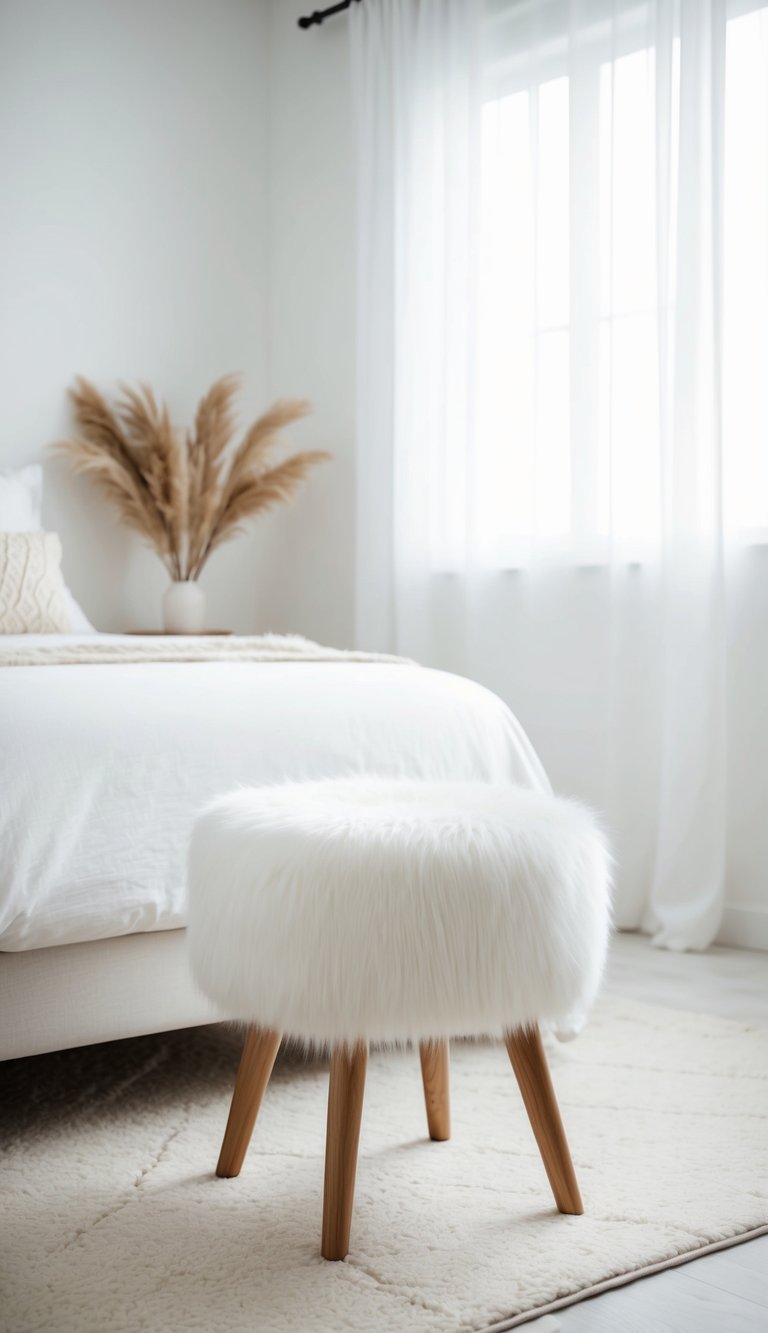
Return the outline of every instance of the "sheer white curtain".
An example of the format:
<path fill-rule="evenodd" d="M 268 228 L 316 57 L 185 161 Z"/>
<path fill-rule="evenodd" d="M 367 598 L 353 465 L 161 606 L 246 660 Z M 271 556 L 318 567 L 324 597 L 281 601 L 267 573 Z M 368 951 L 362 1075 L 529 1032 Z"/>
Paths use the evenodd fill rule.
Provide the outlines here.
<path fill-rule="evenodd" d="M 761 744 L 768 740 L 765 540 L 768 529 L 768 16 L 764 3 L 722 0 L 366 0 L 351 13 L 352 60 L 359 139 L 359 635 L 362 645 L 393 648 L 480 679 L 505 697 L 529 730 L 556 785 L 603 808 L 618 850 L 618 923 L 644 926 L 668 947 L 704 947 L 718 931 L 725 899 L 768 918 Z"/>

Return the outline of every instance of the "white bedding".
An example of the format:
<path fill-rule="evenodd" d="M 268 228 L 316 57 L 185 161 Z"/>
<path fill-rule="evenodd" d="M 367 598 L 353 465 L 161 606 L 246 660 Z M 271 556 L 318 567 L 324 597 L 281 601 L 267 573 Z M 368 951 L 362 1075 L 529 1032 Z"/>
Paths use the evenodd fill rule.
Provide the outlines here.
<path fill-rule="evenodd" d="M 15 951 L 178 927 L 185 921 L 184 859 L 193 814 L 213 795 L 239 785 L 361 772 L 429 778 L 507 780 L 544 790 L 550 788 L 540 762 L 515 718 L 495 695 L 463 678 L 415 666 L 373 662 L 235 662 L 0 666 L 0 950 Z M 47 642 L 42 636 L 22 636 L 19 647 Z"/>

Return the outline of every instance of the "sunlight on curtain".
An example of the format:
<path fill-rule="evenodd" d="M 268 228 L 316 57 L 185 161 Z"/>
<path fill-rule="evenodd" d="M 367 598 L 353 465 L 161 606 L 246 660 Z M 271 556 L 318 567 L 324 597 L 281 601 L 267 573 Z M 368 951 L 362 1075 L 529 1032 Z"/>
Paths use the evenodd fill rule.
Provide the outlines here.
<path fill-rule="evenodd" d="M 723 352 L 724 509 L 726 530 L 733 534 L 743 532 L 753 539 L 768 541 L 768 277 L 768 9 L 762 7 L 728 22 L 725 101 L 725 188 Z"/>
<path fill-rule="evenodd" d="M 617 922 L 644 927 L 668 948 L 703 947 L 716 936 L 725 903 L 768 936 L 768 825 L 761 798 L 768 725 L 768 8 L 763 0 L 368 0 L 350 16 L 360 184 L 358 426 L 358 635 L 361 646 L 393 649 L 478 679 L 499 693 L 520 716 L 558 789 L 584 798 L 601 809 L 617 849 Z"/>
<path fill-rule="evenodd" d="M 477 560 L 486 567 L 516 568 L 537 553 L 597 562 L 617 552 L 629 559 L 653 559 L 662 541 L 660 377 L 671 369 L 664 365 L 663 327 L 675 290 L 662 291 L 657 248 L 669 245 L 677 220 L 670 210 L 659 228 L 656 60 L 652 43 L 607 59 L 617 38 L 610 25 L 596 23 L 574 50 L 573 32 L 542 60 L 549 72 L 561 62 L 573 72 L 515 88 L 522 72 L 514 67 L 494 77 L 514 86 L 486 97 L 483 103 L 475 440 Z M 768 353 L 765 334 L 768 288 L 768 11 L 759 8 L 727 22 L 724 124 L 723 383 L 723 519 L 726 536 L 768 539 Z M 671 46 L 668 170 L 671 180 L 677 173 L 680 63 L 679 37 Z M 435 568 L 456 564 L 455 525 L 433 518 Z M 649 41 L 651 10 L 623 36 L 622 45 Z M 713 510 L 705 506 L 700 521 L 713 522 Z"/>

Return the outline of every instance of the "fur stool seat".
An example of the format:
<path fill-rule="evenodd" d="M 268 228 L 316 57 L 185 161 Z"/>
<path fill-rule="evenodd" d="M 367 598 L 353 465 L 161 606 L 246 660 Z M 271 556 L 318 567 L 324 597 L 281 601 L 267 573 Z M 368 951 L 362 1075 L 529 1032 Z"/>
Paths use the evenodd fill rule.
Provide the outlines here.
<path fill-rule="evenodd" d="M 223 1011 L 250 1023 L 218 1169 L 220 1175 L 238 1175 L 282 1034 L 332 1048 L 322 1252 L 329 1259 L 347 1254 L 368 1041 L 419 1043 L 431 1137 L 448 1138 L 448 1037 L 501 1034 L 506 1042 L 559 1208 L 567 1213 L 583 1210 L 540 1039 L 539 1022 L 568 1026 L 581 1020 L 599 986 L 608 938 L 610 859 L 592 815 L 578 804 L 506 784 L 424 782 L 373 778 L 351 778 L 242 790 L 215 801 L 195 824 L 189 857 L 189 945 L 192 970 L 199 985 Z"/>

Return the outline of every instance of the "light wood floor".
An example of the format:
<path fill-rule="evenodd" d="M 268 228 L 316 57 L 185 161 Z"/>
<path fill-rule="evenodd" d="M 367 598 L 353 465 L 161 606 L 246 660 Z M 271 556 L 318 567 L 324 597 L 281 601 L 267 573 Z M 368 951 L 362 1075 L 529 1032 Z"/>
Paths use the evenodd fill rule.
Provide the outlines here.
<path fill-rule="evenodd" d="M 558 1312 L 562 1333 L 768 1333 L 768 1235 L 661 1273 Z M 705 954 L 679 954 L 654 949 L 645 938 L 635 935 L 619 935 L 614 942 L 605 989 L 611 993 L 653 1003 L 768 1024 L 768 953 L 714 947 Z"/>

